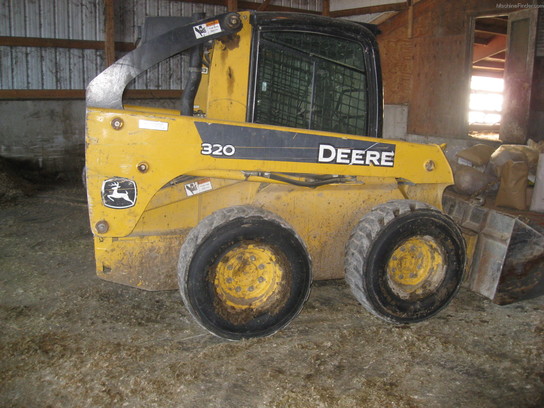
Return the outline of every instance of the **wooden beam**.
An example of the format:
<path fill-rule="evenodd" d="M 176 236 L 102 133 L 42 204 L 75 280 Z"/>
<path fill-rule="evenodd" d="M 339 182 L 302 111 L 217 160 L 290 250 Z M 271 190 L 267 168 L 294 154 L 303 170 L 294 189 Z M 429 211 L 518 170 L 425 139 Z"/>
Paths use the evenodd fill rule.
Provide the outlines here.
<path fill-rule="evenodd" d="M 104 50 L 104 41 L 74 40 L 50 38 L 26 37 L 22 37 L 0 36 L 0 46 L 31 47 L 50 47 L 76 49 L 87 49 Z M 132 50 L 136 47 L 133 43 L 123 42 L 115 42 L 115 48 L 120 51 L 127 52 Z"/>
<path fill-rule="evenodd" d="M 478 29 L 475 29 L 475 32 L 478 33 L 494 35 L 506 36 L 505 37 L 508 35 L 505 33 L 498 33 L 490 31 Z"/>
<path fill-rule="evenodd" d="M 365 7 L 348 9 L 342 10 L 331 11 L 330 15 L 336 18 L 341 17 L 345 17 L 357 15 L 380 13 L 394 11 L 400 11 L 408 9 L 408 2 L 402 3 L 396 3 Z"/>
<path fill-rule="evenodd" d="M 496 36 L 486 45 L 474 44 L 473 53 L 473 63 L 502 52 L 506 51 L 507 44 L 506 43 L 506 37 L 502 36 Z"/>
<path fill-rule="evenodd" d="M 115 19 L 114 10 L 114 0 L 105 0 L 104 6 L 105 30 L 105 38 L 104 42 L 105 58 L 106 67 L 112 65 L 115 61 L 115 26 L 114 17 Z"/>
<path fill-rule="evenodd" d="M 473 64 L 472 68 L 475 69 L 498 70 L 504 71 L 505 67 L 505 63 L 503 62 L 481 60 L 474 64 Z"/>
<path fill-rule="evenodd" d="M 0 90 L 0 100 L 27 100 L 31 99 L 40 100 L 63 99 L 85 99 L 85 90 L 74 89 L 70 90 L 48 89 L 40 89 L 28 90 L 19 89 L 15 90 Z M 182 90 L 126 90 L 124 94 L 125 99 L 176 99 L 180 98 L 182 94 Z"/>
<path fill-rule="evenodd" d="M 387 13 L 382 13 L 377 16 L 377 17 L 370 21 L 370 24 L 379 25 L 386 22 L 388 20 L 394 16 L 397 15 L 397 12 L 385 12 Z"/>
<path fill-rule="evenodd" d="M 206 4 L 210 5 L 223 6 L 227 7 L 227 1 L 229 0 L 170 0 L 173 1 L 189 3 Z"/>
<path fill-rule="evenodd" d="M 496 70 L 490 70 L 478 69 L 472 71 L 472 76 L 490 77 L 495 78 L 504 78 L 504 71 Z"/>
<path fill-rule="evenodd" d="M 304 9 L 283 6 L 273 5 L 271 4 L 267 7 L 266 11 L 289 12 L 296 12 L 310 14 L 321 14 L 321 11 L 312 11 Z M 206 4 L 222 6 L 228 6 L 227 2 L 230 0 L 170 0 L 173 1 L 180 1 L 189 3 Z M 258 10 L 262 5 L 262 3 L 255 2 L 251 1 L 246 1 L 238 0 L 238 10 Z"/>
<path fill-rule="evenodd" d="M 484 32 L 486 33 L 507 35 L 507 28 L 508 24 L 506 19 L 494 18 L 477 18 L 475 25 L 475 31 Z"/>
<path fill-rule="evenodd" d="M 296 12 L 310 14 L 322 14 L 318 11 L 311 11 L 303 9 L 297 8 L 287 7 L 283 6 L 269 5 L 266 11 L 289 12 Z M 238 2 L 239 9 L 244 10 L 242 9 L 257 10 L 262 3 L 258 3 L 246 1 L 239 1 Z"/>
<path fill-rule="evenodd" d="M 411 0 L 409 0 L 407 1 L 408 9 L 408 39 L 411 39 L 413 36 L 413 24 L 414 20 L 413 5 Z"/>
<path fill-rule="evenodd" d="M 27 90 L 18 89 L 14 90 L 0 90 L 0 100 L 10 99 L 14 100 L 27 99 L 85 99 L 85 90 L 59 90 L 55 89 L 45 90 L 40 89 L 38 90 Z"/>

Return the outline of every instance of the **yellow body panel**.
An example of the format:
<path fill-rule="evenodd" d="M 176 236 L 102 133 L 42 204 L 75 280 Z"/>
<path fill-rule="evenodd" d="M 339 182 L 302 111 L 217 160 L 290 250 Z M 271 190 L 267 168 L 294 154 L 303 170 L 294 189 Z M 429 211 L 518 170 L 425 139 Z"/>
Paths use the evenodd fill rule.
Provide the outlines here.
<path fill-rule="evenodd" d="M 234 38 L 227 41 L 216 41 L 213 50 L 213 57 L 208 80 L 207 117 L 218 119 L 244 122 L 246 118 L 246 112 L 250 58 L 252 27 L 249 23 L 249 12 L 240 13 L 243 24 L 243 28 Z"/>
<path fill-rule="evenodd" d="M 285 219 L 303 239 L 311 255 L 315 280 L 343 277 L 343 259 L 344 247 L 352 230 L 361 217 L 374 206 L 392 199 L 410 198 L 425 202 L 440 208 L 443 189 L 453 182 L 452 172 L 440 147 L 327 132 L 246 123 L 252 27 L 247 13 L 240 13 L 244 24 L 242 31 L 227 41 L 215 41 L 209 73 L 205 75 L 196 103 L 205 107 L 206 118 L 181 116 L 175 110 L 130 106 L 122 110 L 87 108 L 86 158 L 88 199 L 91 226 L 95 239 L 95 250 L 98 275 L 105 279 L 150 290 L 175 288 L 178 252 L 188 231 L 206 216 L 219 209 L 236 205 L 252 205 L 269 210 Z M 394 149 L 394 165 L 380 166 L 372 164 L 360 165 L 360 156 L 350 156 L 346 149 L 338 149 L 338 161 L 318 162 L 317 147 L 298 147 L 306 156 L 317 160 L 288 161 L 267 158 L 264 144 L 262 158 L 233 158 L 227 154 L 219 158 L 207 153 L 203 134 L 215 128 L 222 129 L 232 137 L 244 132 L 252 140 L 264 140 L 272 133 L 281 148 L 289 148 L 297 140 L 313 138 L 329 145 L 386 144 Z M 105 206 L 106 183 L 117 178 L 132 182 L 136 195 L 128 208 L 113 208 Z M 312 188 L 297 186 L 266 178 L 271 173 L 300 180 L 312 175 L 337 175 L 350 177 L 345 182 Z M 188 187 L 193 183 L 205 185 L 206 189 L 193 194 Z M 248 146 L 229 144 L 230 148 L 243 149 Z"/>
<path fill-rule="evenodd" d="M 90 109 L 87 114 L 87 173 L 88 195 L 93 232 L 98 234 L 94 224 L 100 220 L 107 220 L 110 229 L 103 236 L 118 237 L 130 234 L 154 195 L 170 181 L 181 175 L 193 175 L 219 171 L 235 180 L 246 180 L 247 176 L 243 172 L 259 171 L 266 172 L 308 174 L 331 174 L 363 177 L 361 181 L 367 183 L 371 182 L 368 178 L 378 177 L 403 178 L 414 184 L 452 184 L 452 172 L 440 148 L 434 145 L 421 145 L 397 141 L 387 141 L 396 146 L 395 167 L 351 166 L 340 164 L 221 159 L 200 154 L 202 141 L 194 123 L 229 123 L 180 116 L 147 114 L 126 111 L 106 112 Z M 102 181 L 112 177 L 122 177 L 134 180 L 139 188 L 135 207 L 124 210 L 108 208 L 101 204 Z M 373 141 L 374 139 L 298 129 L 296 133 L 329 136 L 333 144 L 336 138 Z M 169 127 L 166 131 L 142 129 L 139 124 L 142 119 Z M 277 129 L 289 132 L 293 129 L 249 124 L 242 124 L 243 127 L 258 129 Z M 124 124 L 120 130 L 112 130 L 112 121 L 121 119 Z M 144 162 L 147 167 L 145 174 L 139 171 L 138 166 Z M 433 170 L 427 170 L 425 166 L 430 161 L 434 162 Z"/>

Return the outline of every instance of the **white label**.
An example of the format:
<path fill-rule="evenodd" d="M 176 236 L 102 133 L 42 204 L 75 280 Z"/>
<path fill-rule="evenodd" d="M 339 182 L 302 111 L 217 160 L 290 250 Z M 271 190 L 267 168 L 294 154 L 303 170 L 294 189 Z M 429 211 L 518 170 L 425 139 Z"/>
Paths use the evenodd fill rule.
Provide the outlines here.
<path fill-rule="evenodd" d="M 194 32 L 196 38 L 201 38 L 209 36 L 222 31 L 218 20 L 215 20 L 210 22 L 196 26 L 193 27 Z"/>
<path fill-rule="evenodd" d="M 185 189 L 187 196 L 191 196 L 205 192 L 213 189 L 210 179 L 202 179 L 192 183 L 185 184 Z"/>
<path fill-rule="evenodd" d="M 168 122 L 153 121 L 140 119 L 139 122 L 139 129 L 144 129 L 166 131 L 168 130 Z"/>

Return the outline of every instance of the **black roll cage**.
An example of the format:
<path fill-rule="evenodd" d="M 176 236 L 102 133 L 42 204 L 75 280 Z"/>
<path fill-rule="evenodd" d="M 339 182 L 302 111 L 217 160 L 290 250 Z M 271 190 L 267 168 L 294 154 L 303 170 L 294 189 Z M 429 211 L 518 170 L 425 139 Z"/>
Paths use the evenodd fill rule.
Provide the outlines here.
<path fill-rule="evenodd" d="M 368 119 L 367 132 L 364 136 L 376 137 L 381 138 L 383 129 L 383 97 L 381 67 L 377 42 L 375 36 L 379 32 L 375 25 L 354 22 L 315 15 L 310 15 L 299 13 L 286 13 L 257 12 L 252 13 L 251 22 L 254 28 L 251 50 L 251 60 L 248 99 L 247 122 L 253 123 L 255 118 L 255 99 L 257 82 L 258 55 L 262 32 L 279 31 L 304 32 L 322 34 L 354 41 L 361 44 L 364 51 L 365 67 L 369 100 L 368 105 Z"/>

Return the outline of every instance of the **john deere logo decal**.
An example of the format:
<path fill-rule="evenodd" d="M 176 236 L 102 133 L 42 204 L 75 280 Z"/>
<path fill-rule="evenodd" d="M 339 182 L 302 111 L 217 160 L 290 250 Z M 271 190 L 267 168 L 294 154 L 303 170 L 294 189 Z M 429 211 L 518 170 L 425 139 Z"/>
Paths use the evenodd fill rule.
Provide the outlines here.
<path fill-rule="evenodd" d="M 137 190 L 136 183 L 131 180 L 123 178 L 114 178 L 105 180 L 102 186 L 102 199 L 103 203 L 106 207 L 118 209 L 130 208 L 135 205 L 137 196 Z"/>

